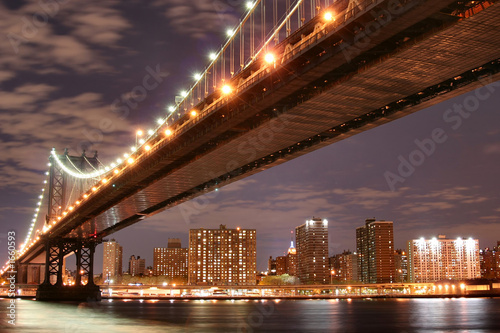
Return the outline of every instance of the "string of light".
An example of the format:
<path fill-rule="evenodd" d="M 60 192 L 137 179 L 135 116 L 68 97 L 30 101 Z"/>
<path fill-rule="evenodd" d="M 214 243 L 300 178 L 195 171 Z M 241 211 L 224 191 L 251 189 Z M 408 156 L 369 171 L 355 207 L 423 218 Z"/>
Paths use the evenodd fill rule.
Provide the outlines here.
<path fill-rule="evenodd" d="M 203 79 L 206 81 L 210 70 L 214 70 L 217 63 L 224 56 L 224 52 L 234 39 L 237 33 L 241 31 L 245 22 L 252 14 L 261 2 L 260 0 L 246 2 L 246 7 L 248 10 L 236 28 L 227 30 L 228 40 L 225 42 L 217 53 L 210 53 L 209 58 L 212 60 L 202 73 L 196 73 L 194 77 L 196 81 L 188 91 L 182 91 L 181 95 L 183 99 L 174 106 L 171 105 L 167 108 L 170 113 L 166 118 L 157 119 L 157 125 L 155 129 L 149 129 L 147 132 L 147 138 L 141 138 L 145 133 L 141 130 L 136 131 L 136 140 L 135 145 L 131 147 L 131 153 L 123 153 L 123 159 L 119 158 L 108 166 L 105 166 L 88 173 L 84 173 L 71 163 L 74 169 L 69 168 L 63 160 L 62 162 L 54 147 L 50 153 L 57 166 L 67 174 L 78 179 L 96 179 L 97 183 L 70 206 L 50 223 L 44 226 L 41 234 L 48 232 L 52 227 L 62 220 L 77 206 L 96 192 L 113 177 L 118 175 L 129 165 L 133 164 L 140 156 L 142 152 L 148 152 L 152 147 L 148 142 L 159 134 L 160 129 L 168 137 L 175 134 L 173 130 L 165 126 L 168 122 L 177 112 L 180 117 L 180 109 L 183 104 L 200 84 Z M 304 0 L 297 0 L 293 8 L 288 10 L 284 18 L 278 26 L 274 26 L 274 32 L 263 43 L 258 51 L 251 56 L 247 64 L 243 64 L 240 70 L 259 60 L 258 56 L 262 51 L 267 49 L 268 43 L 269 45 L 286 23 L 297 10 Z M 20 253 L 22 254 L 35 244 L 40 239 L 40 235 L 30 242 L 41 205 L 45 188 L 43 188 L 34 216 L 26 240 L 21 246 Z M 274 53 L 268 52 L 262 58 L 266 64 L 274 64 L 276 60 Z M 227 84 L 219 88 L 223 95 L 227 95 L 233 92 L 233 87 Z M 334 21 L 333 15 L 328 11 L 323 18 L 327 21 Z M 194 117 L 197 113 L 196 110 L 191 110 L 190 115 Z M 47 185 L 47 179 L 43 182 Z M 67 155 L 66 159 L 71 162 Z M 224 67 L 221 71 L 225 71 Z"/>

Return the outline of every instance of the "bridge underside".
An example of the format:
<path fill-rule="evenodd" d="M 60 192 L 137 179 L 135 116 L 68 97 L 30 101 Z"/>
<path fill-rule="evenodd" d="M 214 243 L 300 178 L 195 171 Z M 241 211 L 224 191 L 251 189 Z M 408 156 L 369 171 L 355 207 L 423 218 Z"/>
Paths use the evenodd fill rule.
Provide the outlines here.
<path fill-rule="evenodd" d="M 202 194 L 325 146 L 428 107 L 482 86 L 486 80 L 493 82 L 500 79 L 499 51 L 500 45 L 500 6 L 495 2 L 487 2 L 487 8 L 465 18 L 450 14 L 449 8 L 458 1 L 409 1 L 412 9 L 394 16 L 374 33 L 360 40 L 353 32 L 373 21 L 375 16 L 369 13 L 328 32 L 313 46 L 299 52 L 258 81 L 242 89 L 240 97 L 230 100 L 188 128 L 180 135 L 160 146 L 132 169 L 92 196 L 64 225 L 53 229 L 49 237 L 101 238 L 129 225 Z M 380 14 L 387 2 L 383 1 L 371 11 Z"/>

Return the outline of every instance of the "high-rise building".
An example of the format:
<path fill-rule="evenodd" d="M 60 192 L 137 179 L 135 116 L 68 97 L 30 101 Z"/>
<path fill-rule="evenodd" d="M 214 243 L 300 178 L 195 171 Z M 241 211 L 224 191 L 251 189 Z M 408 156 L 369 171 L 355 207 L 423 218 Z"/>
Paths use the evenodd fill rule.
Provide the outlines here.
<path fill-rule="evenodd" d="M 191 229 L 189 235 L 189 283 L 194 284 L 237 285 L 254 285 L 256 282 L 256 229 L 226 229 L 226 225 L 220 225 L 220 229 Z"/>
<path fill-rule="evenodd" d="M 123 248 L 117 243 L 115 239 L 110 240 L 112 241 L 104 242 L 103 247 L 103 277 L 106 279 L 111 279 L 116 278 L 122 275 L 122 258 Z"/>
<path fill-rule="evenodd" d="M 395 277 L 395 281 L 393 282 L 408 282 L 408 264 L 407 255 L 406 251 L 399 249 L 397 250 L 396 250 L 394 255 Z"/>
<path fill-rule="evenodd" d="M 408 258 L 409 282 L 424 283 L 450 279 L 455 280 L 471 279 L 480 278 L 479 244 L 477 239 L 465 239 L 461 238 L 453 239 L 448 239 L 443 235 L 427 240 L 423 238 L 408 241 Z"/>
<path fill-rule="evenodd" d="M 353 281 L 357 281 L 358 276 L 357 271 L 358 271 L 357 262 L 357 254 L 350 251 L 344 251 L 343 253 L 330 257 L 330 272 L 332 281 L 341 281 L 346 282 Z"/>
<path fill-rule="evenodd" d="M 480 259 L 481 277 L 487 279 L 500 279 L 500 242 L 497 242 L 497 246 L 490 249 L 490 248 L 481 249 L 479 253 Z"/>
<path fill-rule="evenodd" d="M 288 274 L 287 260 L 287 256 L 279 256 L 277 257 L 276 258 L 276 275 L 279 275 Z"/>
<path fill-rule="evenodd" d="M 135 255 L 132 255 L 129 260 L 129 267 L 128 271 L 131 276 L 140 276 L 145 275 L 146 265 L 145 263 L 145 259 L 141 259 L 139 255 L 136 259 Z"/>
<path fill-rule="evenodd" d="M 328 234 L 328 223 L 327 219 L 314 218 L 310 220 L 296 228 L 297 260 L 297 275 L 302 284 L 325 284 L 329 283 Z"/>
<path fill-rule="evenodd" d="M 180 279 L 187 280 L 188 276 L 188 248 L 181 248 L 181 240 L 176 238 L 172 239 L 168 239 L 168 243 L 167 248 L 154 248 L 153 267 L 153 275 L 158 276 L 165 276 L 172 279 Z"/>
<path fill-rule="evenodd" d="M 293 241 L 291 241 L 291 245 L 289 249 L 286 257 L 287 273 L 291 276 L 297 276 L 297 253 L 296 249 L 293 244 Z"/>
<path fill-rule="evenodd" d="M 365 225 L 356 229 L 356 240 L 358 259 L 358 280 L 365 283 L 386 283 L 395 282 L 394 259 L 393 221 L 378 221 L 375 219 L 366 219 Z"/>

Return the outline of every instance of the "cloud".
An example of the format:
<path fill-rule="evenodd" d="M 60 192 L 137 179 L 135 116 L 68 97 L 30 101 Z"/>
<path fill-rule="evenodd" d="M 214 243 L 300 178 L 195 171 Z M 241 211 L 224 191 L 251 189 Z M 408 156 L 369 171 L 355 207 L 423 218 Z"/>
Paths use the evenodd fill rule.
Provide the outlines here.
<path fill-rule="evenodd" d="M 493 143 L 495 144 L 490 144 L 485 146 L 483 150 L 485 154 L 499 154 L 500 152 L 500 143 Z"/>
<path fill-rule="evenodd" d="M 222 36 L 228 27 L 234 27 L 238 24 L 238 20 L 242 13 L 237 11 L 241 8 L 245 8 L 241 4 L 237 7 L 230 6 L 228 3 L 221 1 L 205 0 L 188 2 L 183 0 L 156 0 L 153 5 L 164 9 L 164 14 L 172 28 L 181 34 L 190 36 L 194 38 L 201 39 L 211 34 L 217 34 Z"/>

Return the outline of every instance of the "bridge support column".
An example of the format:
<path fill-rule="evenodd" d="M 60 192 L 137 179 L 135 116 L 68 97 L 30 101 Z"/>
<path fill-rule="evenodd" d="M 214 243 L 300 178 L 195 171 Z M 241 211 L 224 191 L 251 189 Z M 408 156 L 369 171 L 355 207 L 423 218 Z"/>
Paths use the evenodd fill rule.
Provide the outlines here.
<path fill-rule="evenodd" d="M 38 287 L 36 299 L 44 301 L 96 301 L 101 299 L 101 295 L 99 287 L 93 283 L 93 257 L 95 252 L 95 248 L 98 242 L 94 241 L 83 241 L 71 239 L 60 239 L 62 240 L 49 241 L 46 245 L 45 281 Z M 64 258 L 74 252 L 77 260 L 77 274 L 74 285 L 66 285 L 63 281 L 63 264 Z"/>

